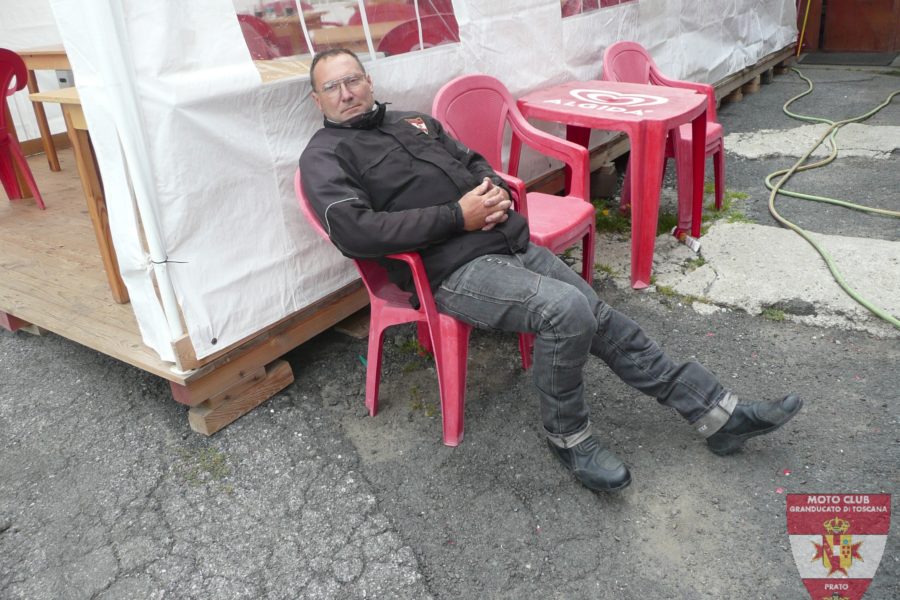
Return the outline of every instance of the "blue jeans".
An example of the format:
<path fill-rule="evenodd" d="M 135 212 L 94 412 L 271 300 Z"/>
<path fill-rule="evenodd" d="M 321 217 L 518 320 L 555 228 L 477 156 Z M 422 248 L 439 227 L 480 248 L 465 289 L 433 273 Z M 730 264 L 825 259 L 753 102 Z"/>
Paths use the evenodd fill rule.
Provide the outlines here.
<path fill-rule="evenodd" d="M 582 371 L 589 353 L 599 357 L 627 384 L 673 408 L 707 436 L 723 425 L 731 410 L 714 410 L 730 396 L 713 374 L 697 362 L 675 362 L 644 334 L 639 325 L 603 302 L 592 288 L 570 268 L 545 248 L 530 244 L 525 253 L 510 255 L 484 255 L 462 266 L 445 279 L 435 294 L 438 310 L 477 327 L 513 332 L 535 333 L 533 378 L 540 397 L 542 422 L 550 441 L 562 447 L 571 447 L 590 435 L 589 409 L 585 401 Z"/>

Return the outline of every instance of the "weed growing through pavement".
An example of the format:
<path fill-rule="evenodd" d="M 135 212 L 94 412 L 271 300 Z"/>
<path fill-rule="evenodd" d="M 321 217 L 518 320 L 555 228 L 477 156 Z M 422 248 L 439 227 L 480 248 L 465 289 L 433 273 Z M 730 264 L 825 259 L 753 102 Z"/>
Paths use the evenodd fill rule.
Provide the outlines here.
<path fill-rule="evenodd" d="M 596 228 L 598 232 L 626 234 L 631 230 L 630 216 L 627 211 L 623 213 L 617 198 L 597 198 L 591 201 L 595 208 L 596 220 Z M 701 234 L 705 234 L 712 223 L 725 218 L 727 223 L 748 223 L 752 222 L 745 214 L 735 208 L 734 200 L 746 200 L 750 196 L 743 192 L 732 190 L 725 190 L 723 196 L 722 209 L 716 210 L 713 198 L 704 208 L 701 227 Z M 657 235 L 668 233 L 679 223 L 677 214 L 670 212 L 660 212 L 658 218 Z M 706 181 L 704 188 L 705 196 L 714 195 L 714 182 Z"/>
<path fill-rule="evenodd" d="M 786 320 L 786 317 L 784 311 L 772 308 L 766 308 L 761 313 L 762 317 L 777 322 Z"/>
<path fill-rule="evenodd" d="M 614 278 L 619 276 L 619 272 L 611 266 L 607 264 L 599 263 L 595 263 L 595 271 L 598 273 L 602 273 Z"/>
<path fill-rule="evenodd" d="M 688 272 L 695 270 L 700 267 L 706 264 L 705 258 L 701 255 L 696 256 L 698 257 L 692 259 L 688 259 L 685 264 Z"/>
<path fill-rule="evenodd" d="M 406 362 L 402 368 L 403 374 L 408 374 L 414 371 L 424 368 L 431 361 L 432 354 L 414 337 L 405 341 L 398 347 L 402 354 L 407 355 L 411 355 L 412 359 Z"/>
<path fill-rule="evenodd" d="M 428 402 L 423 399 L 420 389 L 417 385 L 410 386 L 411 408 L 414 411 L 422 410 L 426 416 L 430 418 L 436 416 L 438 413 L 438 409 L 436 404 L 432 402 Z"/>
<path fill-rule="evenodd" d="M 214 447 L 206 447 L 204 448 L 181 448 L 177 449 L 180 461 L 176 468 L 181 479 L 193 487 L 209 483 L 221 483 L 232 473 L 228 463 L 227 456 Z M 233 487 L 229 484 L 224 484 L 223 489 L 230 495 L 233 491 Z"/>

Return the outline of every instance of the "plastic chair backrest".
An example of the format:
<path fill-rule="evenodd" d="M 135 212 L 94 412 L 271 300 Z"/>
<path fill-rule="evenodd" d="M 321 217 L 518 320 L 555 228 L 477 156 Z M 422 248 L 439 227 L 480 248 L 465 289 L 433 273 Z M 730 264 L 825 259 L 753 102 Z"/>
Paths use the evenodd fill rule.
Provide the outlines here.
<path fill-rule="evenodd" d="M 433 47 L 441 44 L 459 42 L 459 31 L 457 22 L 453 14 L 434 14 L 421 17 L 422 37 L 422 42 L 425 48 Z M 413 19 L 400 24 L 389 31 L 378 43 L 377 50 L 388 55 L 399 54 L 419 49 L 419 26 L 417 20 Z"/>
<path fill-rule="evenodd" d="M 502 83 L 493 77 L 485 75 L 469 75 L 451 81 L 439 90 L 433 102 L 433 116 L 440 121 L 451 136 L 465 143 L 468 147 L 482 155 L 495 170 L 503 171 L 503 138 L 508 119 L 517 117 L 524 121 L 511 95 Z"/>
<path fill-rule="evenodd" d="M 18 54 L 11 50 L 0 48 L 0 87 L 3 99 L 12 95 L 26 86 L 27 82 L 27 70 L 23 60 Z M 0 116 L 1 120 L 5 121 L 5 116 Z"/>
<path fill-rule="evenodd" d="M 364 4 L 368 23 L 392 21 L 404 21 L 417 18 L 415 8 L 412 4 L 396 3 L 384 3 L 380 4 Z M 362 17 L 358 7 L 348 21 L 348 25 L 362 25 Z"/>
<path fill-rule="evenodd" d="M 645 84 L 653 83 L 653 72 L 658 70 L 654 62 L 643 46 L 634 42 L 624 41 L 612 44 L 605 52 L 603 56 L 603 76 L 605 80 L 612 81 Z"/>
<path fill-rule="evenodd" d="M 645 48 L 638 43 L 629 41 L 615 42 L 605 50 L 603 57 L 602 78 L 608 81 L 648 84 L 689 89 L 706 94 L 708 99 L 707 114 L 707 121 L 716 122 L 716 101 L 714 89 L 709 85 L 670 79 L 661 72 Z"/>

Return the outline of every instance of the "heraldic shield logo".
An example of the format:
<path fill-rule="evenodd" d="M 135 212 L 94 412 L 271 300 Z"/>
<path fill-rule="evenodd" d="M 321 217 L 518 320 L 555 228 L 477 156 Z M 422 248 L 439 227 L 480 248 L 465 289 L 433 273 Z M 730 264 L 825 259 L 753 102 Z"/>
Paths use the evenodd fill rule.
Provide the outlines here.
<path fill-rule="evenodd" d="M 801 577 L 813 600 L 857 600 L 861 599 L 872 580 L 883 555 L 889 530 L 891 503 L 889 494 L 787 494 L 787 526 L 792 552 Z"/>

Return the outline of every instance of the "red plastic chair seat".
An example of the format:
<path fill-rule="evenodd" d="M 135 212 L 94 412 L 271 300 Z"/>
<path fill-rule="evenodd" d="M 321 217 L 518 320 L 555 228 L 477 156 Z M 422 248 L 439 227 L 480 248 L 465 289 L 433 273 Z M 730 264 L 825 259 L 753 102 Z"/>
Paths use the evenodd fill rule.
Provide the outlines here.
<path fill-rule="evenodd" d="M 5 106 L 0 109 L 0 179 L 7 195 L 10 200 L 22 199 L 25 195 L 19 184 L 18 178 L 16 174 L 16 166 L 29 187 L 36 202 L 40 209 L 45 209 L 45 205 L 27 161 L 15 137 L 11 134 L 7 120 L 7 111 Z M 13 51 L 6 49 L 0 49 L 0 92 L 5 103 L 7 98 L 25 87 L 27 83 L 27 69 L 21 57 Z"/>
<path fill-rule="evenodd" d="M 529 227 L 532 242 L 558 254 L 579 243 L 585 236 L 584 223 L 595 218 L 595 210 L 592 204 L 570 196 L 561 197 L 543 193 L 532 192 L 527 194 Z"/>
<path fill-rule="evenodd" d="M 603 80 L 650 84 L 691 89 L 708 97 L 705 157 L 713 157 L 715 188 L 715 207 L 720 210 L 724 193 L 724 130 L 716 118 L 716 102 L 714 90 L 710 85 L 671 79 L 662 74 L 646 50 L 638 43 L 625 41 L 613 44 L 603 53 Z M 702 219 L 702 204 L 699 213 L 695 214 L 692 199 L 692 181 L 693 163 L 691 155 L 692 132 L 691 125 L 687 124 L 669 132 L 666 147 L 666 158 L 676 158 L 679 211 L 679 228 L 689 232 L 691 223 Z M 626 209 L 630 203 L 630 174 L 627 168 L 621 198 L 621 206 Z"/>
<path fill-rule="evenodd" d="M 462 440 L 464 432 L 464 414 L 468 342 L 471 326 L 437 311 L 424 266 L 417 252 L 390 254 L 387 258 L 403 261 L 410 267 L 420 306 L 415 310 L 409 303 L 410 293 L 402 290 L 389 280 L 386 269 L 374 260 L 353 259 L 368 292 L 370 303 L 370 322 L 367 354 L 366 405 L 371 416 L 377 415 L 382 362 L 384 331 L 391 326 L 416 321 L 419 343 L 434 354 L 440 394 L 443 428 L 443 444 L 456 447 Z M 302 212 L 319 235 L 330 242 L 329 238 L 309 205 L 302 188 L 299 168 L 294 179 L 295 190 Z M 520 336 L 520 350 L 524 344 Z"/>

